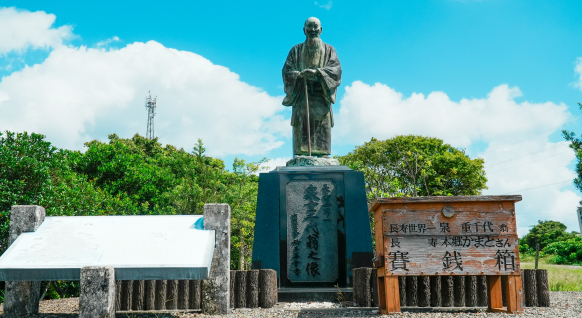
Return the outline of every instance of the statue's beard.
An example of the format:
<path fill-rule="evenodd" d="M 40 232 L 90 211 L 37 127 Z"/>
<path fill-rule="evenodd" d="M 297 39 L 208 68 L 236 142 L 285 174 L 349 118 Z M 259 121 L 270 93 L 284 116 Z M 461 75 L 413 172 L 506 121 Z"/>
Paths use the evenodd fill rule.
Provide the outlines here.
<path fill-rule="evenodd" d="M 320 38 L 317 37 L 313 38 L 307 37 L 306 44 L 306 56 L 308 63 L 312 67 L 316 66 L 318 61 L 319 61 L 319 57 L 321 50 L 323 46 L 323 43 Z"/>

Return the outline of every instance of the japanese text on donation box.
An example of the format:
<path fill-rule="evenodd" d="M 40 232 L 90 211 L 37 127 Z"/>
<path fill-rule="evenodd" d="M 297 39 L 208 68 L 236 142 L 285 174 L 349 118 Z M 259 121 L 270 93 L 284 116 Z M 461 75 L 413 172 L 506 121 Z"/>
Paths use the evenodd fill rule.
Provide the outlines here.
<path fill-rule="evenodd" d="M 465 212 L 456 211 L 448 205 L 440 212 L 396 210 L 383 211 L 385 259 L 386 273 L 397 275 L 429 275 L 452 274 L 489 275 L 507 275 L 519 273 L 518 237 L 516 232 L 514 215 L 509 212 L 490 213 L 469 211 Z"/>
<path fill-rule="evenodd" d="M 330 180 L 292 180 L 287 185 L 287 275 L 289 280 L 293 282 L 334 282 L 338 277 L 338 248 L 337 225 L 338 210 L 337 205 L 335 184 Z"/>

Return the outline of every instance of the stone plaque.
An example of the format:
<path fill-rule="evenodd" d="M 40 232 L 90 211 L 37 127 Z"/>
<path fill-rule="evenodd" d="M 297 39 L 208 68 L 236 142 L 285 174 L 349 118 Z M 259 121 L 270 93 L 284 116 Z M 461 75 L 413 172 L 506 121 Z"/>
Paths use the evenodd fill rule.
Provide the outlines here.
<path fill-rule="evenodd" d="M 291 180 L 287 185 L 287 267 L 288 279 L 293 282 L 334 282 L 338 277 L 338 247 L 337 226 L 338 212 L 335 183 L 331 180 L 320 179 L 318 180 Z"/>

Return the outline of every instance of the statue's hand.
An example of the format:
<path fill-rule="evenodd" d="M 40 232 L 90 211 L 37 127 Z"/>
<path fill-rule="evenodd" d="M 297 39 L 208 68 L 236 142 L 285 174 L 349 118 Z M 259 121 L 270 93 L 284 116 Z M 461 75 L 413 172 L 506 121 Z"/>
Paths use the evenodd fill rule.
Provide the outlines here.
<path fill-rule="evenodd" d="M 300 77 L 304 77 L 308 79 L 312 79 L 316 77 L 316 71 L 312 69 L 306 69 L 300 73 Z"/>

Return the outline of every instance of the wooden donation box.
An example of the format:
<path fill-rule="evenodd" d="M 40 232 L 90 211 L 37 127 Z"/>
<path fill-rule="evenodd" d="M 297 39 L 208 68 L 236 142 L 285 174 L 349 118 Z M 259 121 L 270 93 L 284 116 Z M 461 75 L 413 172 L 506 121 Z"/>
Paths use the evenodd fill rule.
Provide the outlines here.
<path fill-rule="evenodd" d="M 374 211 L 375 225 L 376 254 L 375 263 L 377 268 L 380 308 L 382 314 L 400 312 L 400 299 L 398 281 L 399 276 L 487 275 L 488 305 L 490 311 L 520 312 L 524 309 L 515 212 L 515 202 L 522 200 L 520 194 L 510 196 L 460 196 L 436 197 L 380 198 L 375 201 L 370 211 Z M 502 307 L 502 287 L 507 293 L 507 308 Z M 501 275 L 507 275 L 506 285 L 502 286 Z"/>

